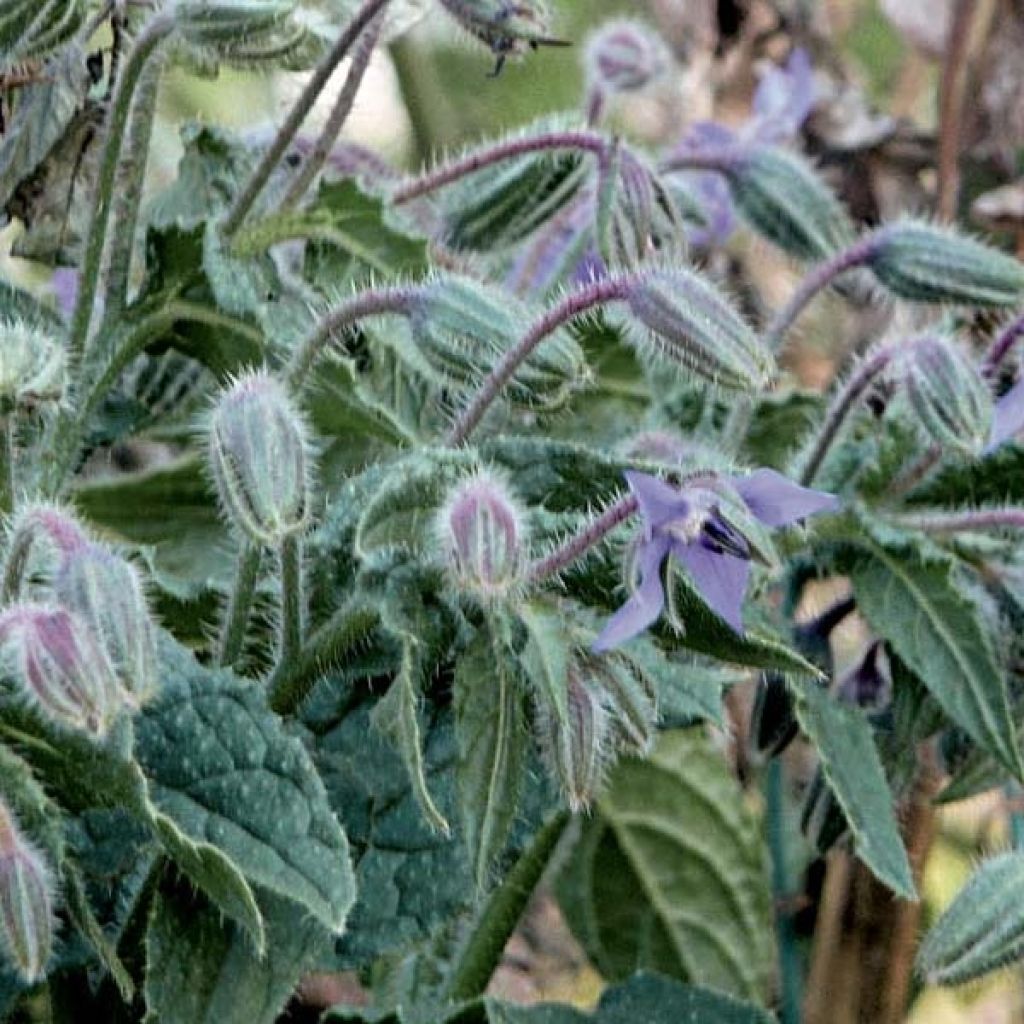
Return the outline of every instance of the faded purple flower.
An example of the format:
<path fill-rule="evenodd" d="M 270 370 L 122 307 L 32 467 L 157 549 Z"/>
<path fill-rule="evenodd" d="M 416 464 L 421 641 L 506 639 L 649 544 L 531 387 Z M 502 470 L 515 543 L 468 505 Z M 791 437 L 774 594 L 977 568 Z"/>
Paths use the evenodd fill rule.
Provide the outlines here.
<path fill-rule="evenodd" d="M 620 645 L 649 627 L 660 616 L 666 601 L 662 569 L 669 554 L 685 570 L 709 607 L 738 634 L 743 633 L 742 610 L 755 545 L 722 513 L 726 487 L 739 497 L 751 515 L 768 527 L 784 526 L 837 506 L 835 496 L 796 485 L 773 470 L 762 469 L 745 476 L 730 476 L 689 484 L 680 490 L 650 475 L 631 471 L 624 475 L 638 502 L 644 526 L 634 553 L 634 572 L 638 582 L 635 592 L 609 620 L 593 645 L 598 653 Z"/>
<path fill-rule="evenodd" d="M 50 286 L 57 303 L 58 308 L 64 320 L 70 322 L 73 315 L 78 293 L 79 283 L 79 272 L 71 268 L 56 268 L 53 273 L 50 282 Z"/>
<path fill-rule="evenodd" d="M 996 402 L 993 411 L 991 433 L 986 451 L 990 451 L 1012 439 L 1024 429 L 1024 376 L 1011 389 Z"/>

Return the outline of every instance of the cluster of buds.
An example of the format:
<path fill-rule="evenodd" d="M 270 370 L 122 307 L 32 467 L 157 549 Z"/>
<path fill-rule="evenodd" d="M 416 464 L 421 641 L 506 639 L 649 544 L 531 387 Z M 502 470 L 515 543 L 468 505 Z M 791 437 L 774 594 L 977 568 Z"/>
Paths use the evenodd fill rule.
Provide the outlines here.
<path fill-rule="evenodd" d="M 209 464 L 225 517 L 248 540 L 263 547 L 278 548 L 285 540 L 302 534 L 307 528 L 310 511 L 310 465 L 308 432 L 299 410 L 281 383 L 264 370 L 241 375 L 217 397 L 208 426 Z"/>
<path fill-rule="evenodd" d="M 53 873 L 46 857 L 24 834 L 11 809 L 0 798 L 0 932 L 7 957 L 25 983 L 32 984 L 43 977 L 53 944 L 55 887 Z"/>
<path fill-rule="evenodd" d="M 438 534 L 447 567 L 457 589 L 486 604 L 490 604 L 513 596 L 521 584 L 526 566 L 526 530 L 523 512 L 502 481 L 489 473 L 479 472 L 458 485 L 449 496 L 439 515 Z"/>
<path fill-rule="evenodd" d="M 37 505 L 24 508 L 14 517 L 3 578 L 7 596 L 15 601 L 0 613 L 0 648 L 24 698 L 45 718 L 67 728 L 103 737 L 123 707 L 138 708 L 157 693 L 158 675 L 155 628 L 138 571 L 116 553 L 94 541 L 72 517 L 55 506 Z M 28 582 L 41 578 L 31 595 L 21 596 Z"/>

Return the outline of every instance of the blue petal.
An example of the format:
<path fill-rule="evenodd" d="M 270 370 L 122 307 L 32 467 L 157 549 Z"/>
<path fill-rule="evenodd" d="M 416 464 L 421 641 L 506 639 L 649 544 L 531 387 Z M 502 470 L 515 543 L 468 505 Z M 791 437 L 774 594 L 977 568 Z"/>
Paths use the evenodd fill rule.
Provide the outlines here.
<path fill-rule="evenodd" d="M 774 527 L 789 525 L 808 516 L 837 508 L 840 502 L 834 495 L 804 487 L 794 483 L 781 474 L 771 469 L 760 469 L 745 477 L 732 477 L 732 485 L 754 515 L 767 526 Z"/>
<path fill-rule="evenodd" d="M 1024 376 L 1010 390 L 998 400 L 994 407 L 991 434 L 987 451 L 991 450 L 1017 435 L 1024 427 Z"/>
<path fill-rule="evenodd" d="M 669 550 L 670 542 L 667 538 L 659 537 L 642 545 L 639 555 L 638 564 L 640 575 L 640 585 L 626 603 L 614 613 L 592 645 L 593 651 L 600 653 L 620 645 L 644 631 L 658 618 L 664 608 L 665 598 L 661 572 L 661 566 Z"/>
<path fill-rule="evenodd" d="M 651 536 L 652 532 L 688 514 L 690 510 L 690 504 L 680 491 L 654 476 L 636 471 L 626 471 L 624 475 L 631 491 L 637 499 L 648 530 L 647 537 Z"/>
<path fill-rule="evenodd" d="M 743 635 L 742 609 L 749 577 L 750 564 L 748 560 L 712 551 L 698 542 L 689 544 L 673 544 L 673 554 L 689 572 L 695 586 L 709 607 L 738 634 Z"/>

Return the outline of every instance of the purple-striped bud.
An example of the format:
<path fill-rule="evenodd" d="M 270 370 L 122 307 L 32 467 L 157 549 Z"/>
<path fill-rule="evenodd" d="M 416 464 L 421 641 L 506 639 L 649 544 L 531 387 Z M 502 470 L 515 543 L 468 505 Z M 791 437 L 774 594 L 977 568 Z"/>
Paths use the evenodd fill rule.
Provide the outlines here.
<path fill-rule="evenodd" d="M 584 56 L 587 76 L 592 88 L 611 94 L 634 92 L 643 89 L 662 76 L 671 65 L 671 57 L 662 39 L 652 28 L 638 21 L 626 19 L 617 19 L 601 25 L 588 39 Z"/>
<path fill-rule="evenodd" d="M 275 548 L 285 539 L 306 529 L 309 511 L 309 461 L 306 426 L 298 409 L 280 382 L 261 370 L 242 375 L 218 397 L 209 425 L 209 461 L 224 513 L 230 522 L 255 543 Z"/>
<path fill-rule="evenodd" d="M 439 530 L 448 565 L 458 587 L 485 601 L 500 599 L 509 595 L 521 580 L 525 559 L 524 515 L 505 486 L 491 475 L 480 473 L 455 488 L 441 512 Z"/>
<path fill-rule="evenodd" d="M 22 832 L 11 810 L 0 798 L 0 930 L 2 934 L 4 951 L 22 979 L 30 984 L 42 979 L 51 954 L 53 942 L 55 885 L 52 870 L 45 856 Z"/>
<path fill-rule="evenodd" d="M 570 810 L 574 813 L 588 810 L 605 777 L 614 740 L 605 690 L 585 677 L 578 662 L 571 661 L 567 675 L 566 714 L 564 722 L 549 708 L 540 704 L 536 718 L 537 739 L 542 759 L 551 775 L 559 784 Z"/>
<path fill-rule="evenodd" d="M 658 355 L 670 362 L 684 367 L 722 389 L 756 392 L 766 385 L 774 372 L 774 359 L 747 323 L 712 283 L 695 272 L 679 267 L 667 267 L 643 273 L 630 285 L 626 301 L 629 314 L 621 321 L 639 351 Z"/>
<path fill-rule="evenodd" d="M 979 453 L 988 441 L 992 420 L 992 404 L 991 393 L 978 368 L 950 339 L 939 335 L 925 335 L 911 341 L 901 348 L 891 368 L 902 382 L 907 399 L 921 427 L 930 440 L 944 447 L 972 455 Z"/>
<path fill-rule="evenodd" d="M 49 579 L 71 554 L 89 543 L 88 535 L 75 518 L 59 506 L 45 503 L 37 503 L 20 507 L 15 513 L 8 531 L 7 551 L 3 566 L 4 596 L 8 599 L 18 598 L 25 580 L 35 578 Z"/>
<path fill-rule="evenodd" d="M 131 564 L 101 545 L 91 543 L 78 548 L 69 555 L 54 582 L 54 594 L 61 604 L 76 613 L 107 656 L 124 696 L 132 705 L 139 706 L 155 694 L 159 684 L 155 630 L 139 573 Z"/>
<path fill-rule="evenodd" d="M 921 221 L 907 219 L 884 226 L 875 233 L 867 264 L 882 286 L 897 297 L 926 303 L 950 303 L 977 306 L 1009 307 L 1019 305 L 1024 295 L 1024 263 L 1011 256 L 948 228 Z"/>
<path fill-rule="evenodd" d="M 15 677 L 22 692 L 43 716 L 61 725 L 99 737 L 105 734 L 119 708 L 117 685 L 110 662 L 79 617 L 67 609 L 38 604 L 24 603 L 11 606 L 0 615 L 0 641 L 8 670 Z"/>

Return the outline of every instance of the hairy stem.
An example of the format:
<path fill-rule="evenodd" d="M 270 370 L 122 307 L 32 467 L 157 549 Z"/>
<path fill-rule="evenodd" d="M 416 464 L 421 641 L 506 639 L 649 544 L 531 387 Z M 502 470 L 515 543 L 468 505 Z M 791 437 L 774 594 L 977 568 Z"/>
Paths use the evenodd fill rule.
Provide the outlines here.
<path fill-rule="evenodd" d="M 1024 529 L 1024 507 L 1005 507 L 988 509 L 975 509 L 963 512 L 906 514 L 893 517 L 893 521 L 901 526 L 931 533 L 948 533 L 969 532 L 1003 528 Z"/>
<path fill-rule="evenodd" d="M 295 206 L 303 197 L 326 162 L 353 107 L 355 99 L 370 63 L 371 57 L 379 39 L 385 14 L 380 11 L 369 26 L 357 44 L 347 76 L 329 117 L 313 148 L 296 174 L 281 203 L 281 209 L 286 210 Z"/>
<path fill-rule="evenodd" d="M 319 320 L 315 328 L 295 349 L 289 363 L 284 372 L 285 381 L 295 391 L 301 390 L 315 362 L 335 334 L 367 317 L 389 313 L 407 313 L 415 292 L 413 288 L 406 286 L 395 286 L 387 288 L 365 291 L 344 302 Z"/>
<path fill-rule="evenodd" d="M 533 562 L 528 570 L 527 577 L 531 582 L 538 582 L 563 570 L 603 540 L 611 531 L 634 515 L 638 508 L 637 498 L 632 494 L 627 494 L 618 500 L 559 548 L 547 555 Z"/>
<path fill-rule="evenodd" d="M 548 864 L 569 820 L 569 813 L 562 811 L 540 829 L 500 886 L 492 894 L 483 908 L 453 968 L 445 993 L 446 1001 L 455 1004 L 471 1000 L 483 994 L 501 958 L 502 953 Z"/>
<path fill-rule="evenodd" d="M 362 5 L 317 67 L 267 150 L 225 217 L 221 227 L 226 238 L 236 232 L 262 192 L 276 167 L 335 70 L 367 26 L 385 7 L 390 0 L 364 0 Z"/>
<path fill-rule="evenodd" d="M 88 338 L 97 296 L 101 288 L 102 264 L 114 195 L 132 100 L 147 62 L 173 29 L 173 18 L 167 14 L 158 14 L 146 25 L 124 63 L 112 100 L 97 182 L 92 204 L 92 215 L 86 237 L 78 294 L 69 331 L 68 356 L 74 374 L 87 354 Z"/>
<path fill-rule="evenodd" d="M 955 218 L 959 189 L 959 160 L 961 144 L 961 130 L 967 82 L 967 67 L 971 44 L 971 26 L 974 19 L 976 0 L 954 0 L 939 90 L 939 118 L 937 176 L 937 202 L 938 214 L 943 220 L 951 221 Z"/>
<path fill-rule="evenodd" d="M 1021 314 L 1004 326 L 996 337 L 983 360 L 981 369 L 984 376 L 988 379 L 993 378 L 1004 360 L 1017 342 L 1024 337 L 1024 313 Z"/>
<path fill-rule="evenodd" d="M 889 486 L 887 492 L 889 497 L 899 497 L 909 492 L 927 477 L 930 472 L 942 458 L 942 449 L 940 445 L 933 444 L 899 473 Z"/>
<path fill-rule="evenodd" d="M 0 518 L 5 518 L 13 511 L 15 495 L 15 459 L 16 455 L 15 438 L 15 416 L 13 412 L 0 413 Z"/>
<path fill-rule="evenodd" d="M 833 444 L 836 440 L 848 416 L 876 379 L 885 369 L 893 358 L 894 350 L 888 346 L 878 350 L 861 364 L 839 392 L 826 415 L 825 421 L 802 471 L 799 482 L 805 486 L 811 485 Z"/>
<path fill-rule="evenodd" d="M 576 317 L 600 305 L 627 298 L 630 280 L 628 276 L 613 276 L 593 283 L 569 295 L 543 315 L 491 370 L 449 434 L 448 443 L 453 446 L 462 445 L 520 366 L 547 336 Z"/>
<path fill-rule="evenodd" d="M 303 645 L 297 657 L 289 664 L 279 663 L 270 682 L 269 691 L 269 705 L 279 715 L 293 714 L 308 696 L 318 679 L 337 665 L 366 639 L 379 622 L 379 612 L 373 608 L 360 603 L 344 605 L 313 632 Z"/>
<path fill-rule="evenodd" d="M 303 547 L 301 539 L 297 536 L 289 536 L 282 542 L 279 553 L 281 577 L 281 638 L 278 665 L 289 666 L 295 662 L 301 648 L 305 616 L 302 557 Z"/>
<path fill-rule="evenodd" d="M 113 221 L 117 229 L 112 239 L 103 302 L 104 322 L 117 323 L 126 305 L 131 262 L 142 195 L 143 184 L 155 118 L 158 85 L 163 62 L 161 57 L 149 62 L 141 76 L 131 108 L 125 152 L 118 178 Z"/>
<path fill-rule="evenodd" d="M 259 546 L 247 542 L 239 553 L 234 583 L 224 613 L 218 647 L 217 662 L 220 666 L 231 667 L 236 663 L 242 652 L 262 561 L 262 552 Z"/>
<path fill-rule="evenodd" d="M 786 305 L 775 315 L 765 331 L 764 339 L 767 347 L 776 352 L 780 349 L 787 334 L 797 319 L 813 299 L 845 272 L 865 264 L 873 253 L 877 239 L 876 234 L 869 234 L 852 245 L 812 268 L 802 280 Z"/>
<path fill-rule="evenodd" d="M 489 146 L 442 165 L 397 185 L 390 198 L 396 204 L 403 204 L 488 167 L 532 153 L 559 150 L 579 150 L 592 153 L 600 157 L 609 145 L 601 135 L 585 131 L 563 131 L 512 139 Z"/>

